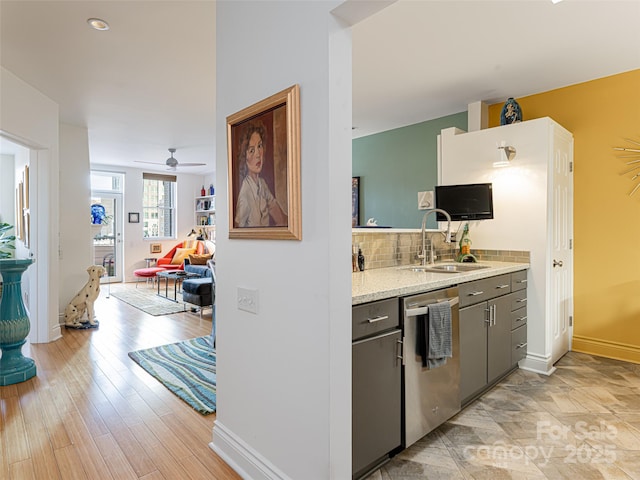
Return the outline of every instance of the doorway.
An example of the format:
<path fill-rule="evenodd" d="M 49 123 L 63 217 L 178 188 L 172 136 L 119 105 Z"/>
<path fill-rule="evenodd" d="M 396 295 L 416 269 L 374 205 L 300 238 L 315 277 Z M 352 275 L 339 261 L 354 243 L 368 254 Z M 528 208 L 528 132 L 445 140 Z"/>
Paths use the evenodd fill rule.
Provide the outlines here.
<path fill-rule="evenodd" d="M 120 173 L 91 171 L 91 205 L 97 204 L 104 207 L 105 219 L 101 225 L 92 224 L 92 246 L 93 264 L 102 265 L 106 270 L 106 275 L 101 278 L 101 283 L 123 282 L 123 240 L 122 236 L 123 226 L 123 185 L 124 175 Z"/>

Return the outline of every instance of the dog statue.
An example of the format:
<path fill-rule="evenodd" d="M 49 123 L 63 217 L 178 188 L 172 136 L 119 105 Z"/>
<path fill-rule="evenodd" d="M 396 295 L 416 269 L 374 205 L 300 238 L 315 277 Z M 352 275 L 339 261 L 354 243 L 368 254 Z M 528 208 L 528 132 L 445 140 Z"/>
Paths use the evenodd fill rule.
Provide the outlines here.
<path fill-rule="evenodd" d="M 106 269 L 102 266 L 98 265 L 94 265 L 87 268 L 89 276 L 89 280 L 79 292 L 66 307 L 64 315 L 66 328 L 97 328 L 98 322 L 95 318 L 94 307 L 94 303 L 99 295 L 100 289 L 100 278 L 106 274 Z M 81 321 L 86 311 L 87 315 L 87 320 Z"/>

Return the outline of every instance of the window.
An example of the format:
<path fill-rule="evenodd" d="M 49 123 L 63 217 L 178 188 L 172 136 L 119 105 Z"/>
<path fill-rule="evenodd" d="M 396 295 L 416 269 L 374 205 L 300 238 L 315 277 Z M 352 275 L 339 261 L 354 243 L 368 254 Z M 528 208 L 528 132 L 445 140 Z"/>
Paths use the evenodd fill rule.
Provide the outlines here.
<path fill-rule="evenodd" d="M 146 238 L 173 238 L 175 235 L 175 219 L 176 177 L 167 175 L 147 173 L 143 173 L 143 236 Z"/>

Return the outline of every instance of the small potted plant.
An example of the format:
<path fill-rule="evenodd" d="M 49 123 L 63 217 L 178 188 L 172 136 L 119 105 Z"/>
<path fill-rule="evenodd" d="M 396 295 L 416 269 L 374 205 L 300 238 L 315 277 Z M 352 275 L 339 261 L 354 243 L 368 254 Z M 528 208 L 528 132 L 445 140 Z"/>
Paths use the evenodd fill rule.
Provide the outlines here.
<path fill-rule="evenodd" d="M 15 249 L 14 243 L 16 239 L 14 235 L 8 235 L 8 231 L 14 227 L 11 225 L 0 221 L 0 259 L 10 258 L 13 256 L 13 252 L 10 251 Z"/>

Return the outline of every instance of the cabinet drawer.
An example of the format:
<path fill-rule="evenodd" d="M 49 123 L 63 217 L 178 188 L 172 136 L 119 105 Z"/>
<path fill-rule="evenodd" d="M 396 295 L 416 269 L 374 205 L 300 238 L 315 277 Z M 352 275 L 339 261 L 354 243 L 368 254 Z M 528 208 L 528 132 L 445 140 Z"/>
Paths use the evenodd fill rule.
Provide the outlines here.
<path fill-rule="evenodd" d="M 527 311 L 526 307 L 523 307 L 511 312 L 511 329 L 513 330 L 527 324 Z"/>
<path fill-rule="evenodd" d="M 518 362 L 526 357 L 527 349 L 527 327 L 528 326 L 524 325 L 516 329 L 511 332 L 512 349 L 511 350 L 511 361 L 512 365 L 518 364 Z"/>
<path fill-rule="evenodd" d="M 511 289 L 511 281 L 510 274 L 505 274 L 466 283 L 460 284 L 459 289 L 460 307 L 464 307 L 470 305 L 510 293 Z"/>
<path fill-rule="evenodd" d="M 524 271 L 515 272 L 511 274 L 511 291 L 516 291 L 526 289 L 527 285 L 527 270 L 522 270 Z"/>
<path fill-rule="evenodd" d="M 390 299 L 359 305 L 352 307 L 352 340 L 363 338 L 399 325 L 399 305 L 397 297 Z"/>
<path fill-rule="evenodd" d="M 527 290 L 521 290 L 515 292 L 511 294 L 511 311 L 515 311 L 523 307 L 526 307 L 527 303 Z"/>

